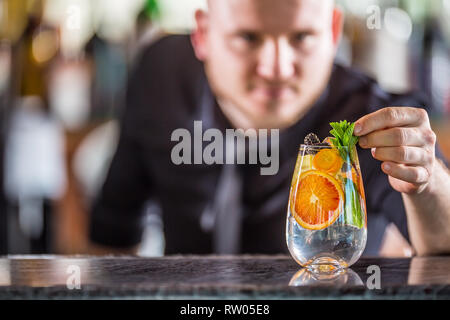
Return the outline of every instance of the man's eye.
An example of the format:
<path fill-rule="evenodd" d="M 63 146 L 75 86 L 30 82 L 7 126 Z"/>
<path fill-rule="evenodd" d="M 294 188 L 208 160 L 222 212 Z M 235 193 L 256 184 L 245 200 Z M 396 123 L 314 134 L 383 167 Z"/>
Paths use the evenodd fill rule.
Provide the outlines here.
<path fill-rule="evenodd" d="M 240 38 L 247 42 L 247 43 L 252 44 L 256 44 L 259 40 L 258 34 L 249 32 L 245 32 L 240 34 Z"/>
<path fill-rule="evenodd" d="M 294 35 L 293 40 L 298 41 L 302 41 L 309 35 L 306 33 L 298 33 Z"/>
<path fill-rule="evenodd" d="M 299 32 L 301 33 L 297 33 L 293 36 L 292 40 L 297 43 L 301 43 L 302 42 L 310 36 L 313 35 L 309 32 Z"/>

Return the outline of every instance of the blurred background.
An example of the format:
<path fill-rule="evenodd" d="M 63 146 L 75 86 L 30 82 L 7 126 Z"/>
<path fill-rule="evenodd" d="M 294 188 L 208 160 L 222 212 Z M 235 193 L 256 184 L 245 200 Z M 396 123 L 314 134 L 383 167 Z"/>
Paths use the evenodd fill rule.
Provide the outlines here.
<path fill-rule="evenodd" d="M 205 7 L 204 0 L 0 0 L 0 254 L 53 253 L 72 254 L 85 252 L 87 241 L 87 225 L 90 203 L 101 186 L 116 146 L 118 135 L 117 119 L 121 112 L 126 81 L 130 68 L 141 48 L 169 33 L 189 33 L 193 25 L 193 13 L 196 8 Z M 417 89 L 425 93 L 433 104 L 432 125 L 438 136 L 438 142 L 446 157 L 450 160 L 450 0 L 340 0 L 339 4 L 345 12 L 345 34 L 342 40 L 337 59 L 342 64 L 356 66 L 377 79 L 384 88 L 393 92 L 402 92 Z M 163 255 L 164 243 L 160 216 L 156 208 L 149 202 L 146 222 L 147 228 L 139 253 L 144 256 Z"/>

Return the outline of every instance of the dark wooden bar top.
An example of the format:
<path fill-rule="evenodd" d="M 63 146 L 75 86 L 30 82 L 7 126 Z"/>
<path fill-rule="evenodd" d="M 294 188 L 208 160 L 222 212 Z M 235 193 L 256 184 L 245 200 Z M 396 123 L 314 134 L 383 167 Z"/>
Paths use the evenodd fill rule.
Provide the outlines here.
<path fill-rule="evenodd" d="M 325 279 L 317 279 L 303 270 L 290 256 L 280 255 L 200 256 L 169 256 L 154 258 L 149 258 L 126 256 L 69 256 L 47 255 L 29 255 L 25 256 L 5 256 L 0 258 L 0 299 L 90 299 L 94 298 L 147 299 L 330 299 L 450 299 L 450 257 L 422 257 L 394 259 L 380 258 L 362 258 L 346 272 L 335 278 Z M 379 266 L 379 288 L 374 276 Z"/>

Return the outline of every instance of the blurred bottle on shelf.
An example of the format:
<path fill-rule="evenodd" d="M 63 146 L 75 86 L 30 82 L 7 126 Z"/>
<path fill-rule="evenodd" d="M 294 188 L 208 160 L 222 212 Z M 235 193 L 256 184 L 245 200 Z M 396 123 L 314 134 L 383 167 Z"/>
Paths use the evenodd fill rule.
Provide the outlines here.
<path fill-rule="evenodd" d="M 27 1 L 2 0 L 0 2 L 0 184 L 0 254 L 4 254 L 8 253 L 8 242 L 7 238 L 8 230 L 7 207 L 7 201 L 4 188 L 4 154 L 9 108 L 13 99 L 14 84 L 16 77 L 15 73 L 13 72 L 16 60 L 15 58 L 17 51 L 15 45 L 25 29 L 27 21 L 26 6 L 27 8 Z"/>
<path fill-rule="evenodd" d="M 11 44 L 12 70 L 8 89 L 10 98 L 7 103 L 7 120 L 4 165 L 4 184 L 7 197 L 7 253 L 44 253 L 51 252 L 52 242 L 51 236 L 54 202 L 64 188 L 64 159 L 63 132 L 49 111 L 48 76 L 59 48 L 57 29 L 43 23 L 42 17 L 45 2 L 40 0 L 18 1 L 25 6 L 19 7 L 11 1 L 6 1 L 7 13 L 7 30 L 14 30 L 6 33 Z M 18 16 L 23 17 L 24 23 L 10 19 Z M 23 25 L 22 33 L 16 31 Z M 13 10 L 20 10 L 20 14 Z"/>

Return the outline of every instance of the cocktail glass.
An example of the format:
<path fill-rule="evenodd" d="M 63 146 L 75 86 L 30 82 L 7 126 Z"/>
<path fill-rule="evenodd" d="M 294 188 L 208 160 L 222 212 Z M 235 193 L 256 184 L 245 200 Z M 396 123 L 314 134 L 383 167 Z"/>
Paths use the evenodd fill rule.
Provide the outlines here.
<path fill-rule="evenodd" d="M 355 263 L 361 255 L 365 247 L 367 238 L 367 219 L 364 189 L 356 147 L 336 147 L 329 145 L 301 145 L 299 151 L 291 185 L 287 215 L 286 236 L 287 243 L 290 253 L 297 263 L 314 273 L 327 274 L 339 272 Z"/>

